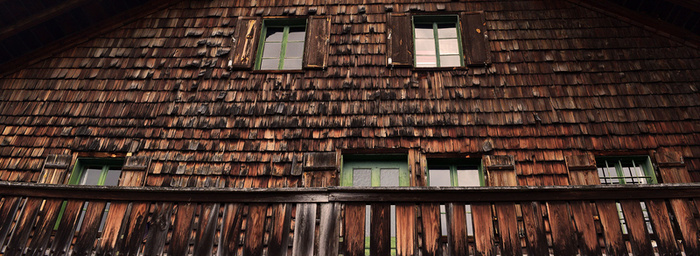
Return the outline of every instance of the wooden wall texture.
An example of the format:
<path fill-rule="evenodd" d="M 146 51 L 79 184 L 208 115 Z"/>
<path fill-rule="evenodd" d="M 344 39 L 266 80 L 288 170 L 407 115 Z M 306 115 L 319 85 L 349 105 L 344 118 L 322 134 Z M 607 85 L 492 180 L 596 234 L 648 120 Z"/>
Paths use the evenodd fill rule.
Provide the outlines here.
<path fill-rule="evenodd" d="M 48 154 L 76 156 L 94 152 L 151 157 L 146 185 L 185 186 L 273 187 L 302 185 L 299 170 L 304 152 L 346 152 L 357 149 L 399 151 L 420 154 L 455 153 L 477 155 L 514 155 L 518 185 L 569 184 L 564 156 L 586 154 L 652 154 L 662 148 L 680 153 L 694 180 L 700 182 L 700 50 L 691 43 L 682 42 L 665 33 L 638 26 L 628 20 L 565 1 L 536 0 L 510 1 L 313 1 L 309 0 L 207 1 L 183 0 L 164 10 L 150 12 L 135 21 L 118 26 L 105 26 L 105 32 L 76 40 L 76 45 L 46 57 L 26 68 L 0 77 L 0 180 L 36 181 Z M 491 65 L 452 70 L 432 71 L 386 66 L 386 13 L 473 12 L 484 11 Z M 231 37 L 240 16 L 331 16 L 328 67 L 299 73 L 270 73 L 227 69 L 233 45 Z"/>

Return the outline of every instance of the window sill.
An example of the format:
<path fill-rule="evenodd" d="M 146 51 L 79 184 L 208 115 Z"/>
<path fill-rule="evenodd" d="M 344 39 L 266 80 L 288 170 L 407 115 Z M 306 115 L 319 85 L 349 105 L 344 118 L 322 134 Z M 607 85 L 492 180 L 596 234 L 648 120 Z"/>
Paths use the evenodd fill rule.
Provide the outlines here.
<path fill-rule="evenodd" d="M 296 73 L 303 73 L 307 70 L 301 69 L 297 69 L 299 70 L 252 70 L 251 73 L 256 74 L 277 74 Z"/>

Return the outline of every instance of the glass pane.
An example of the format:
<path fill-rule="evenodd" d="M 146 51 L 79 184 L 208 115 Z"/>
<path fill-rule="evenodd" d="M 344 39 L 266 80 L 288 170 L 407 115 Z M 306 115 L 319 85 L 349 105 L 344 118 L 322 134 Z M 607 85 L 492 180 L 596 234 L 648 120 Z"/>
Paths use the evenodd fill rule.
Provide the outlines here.
<path fill-rule="evenodd" d="M 301 69 L 302 67 L 302 59 L 285 59 L 284 64 L 284 68 L 282 68 L 288 70 L 293 69 Z"/>
<path fill-rule="evenodd" d="M 480 186 L 479 170 L 477 169 L 458 169 L 457 172 L 458 186 Z"/>
<path fill-rule="evenodd" d="M 431 24 L 416 24 L 414 25 L 415 29 L 415 38 L 434 38 L 433 26 L 432 22 Z"/>
<path fill-rule="evenodd" d="M 432 186 L 451 186 L 450 171 L 449 169 L 430 169 L 428 175 L 429 173 L 429 185 Z"/>
<path fill-rule="evenodd" d="M 474 234 L 473 221 L 471 209 L 470 205 L 465 205 L 466 213 L 466 219 L 468 235 L 471 236 L 475 235 Z"/>
<path fill-rule="evenodd" d="M 371 169 L 365 168 L 356 168 L 354 169 L 353 170 L 353 186 L 356 187 L 368 187 L 372 186 L 371 179 Z"/>
<path fill-rule="evenodd" d="M 98 185 L 100 177 L 102 170 L 101 168 L 97 169 L 98 168 L 88 168 L 84 171 L 80 184 L 83 185 Z"/>
<path fill-rule="evenodd" d="M 457 36 L 457 31 L 455 25 L 456 24 L 451 23 L 449 24 L 438 24 L 438 38 L 456 38 Z"/>
<path fill-rule="evenodd" d="M 434 56 L 416 56 L 416 66 L 419 67 L 435 67 L 437 66 L 436 57 Z"/>
<path fill-rule="evenodd" d="M 416 47 L 415 45 L 417 55 L 435 55 L 436 53 L 435 45 L 435 41 L 431 39 L 416 39 Z"/>
<path fill-rule="evenodd" d="M 305 28 L 303 27 L 290 27 L 287 41 L 301 41 L 301 42 L 305 41 Z"/>
<path fill-rule="evenodd" d="M 399 169 L 397 168 L 384 168 L 380 169 L 380 186 L 399 186 Z"/>
<path fill-rule="evenodd" d="M 265 70 L 274 70 L 278 69 L 279 65 L 279 59 L 263 59 L 261 65 L 260 64 L 260 69 Z"/>
<path fill-rule="evenodd" d="M 444 205 L 440 205 L 440 218 L 441 234 L 444 236 L 448 235 L 447 226 L 446 206 Z"/>
<path fill-rule="evenodd" d="M 390 208 L 390 226 L 391 232 L 390 230 L 391 236 L 391 237 L 395 237 L 396 235 L 396 207 L 395 205 L 391 205 Z"/>
<path fill-rule="evenodd" d="M 274 41 L 281 42 L 283 39 L 283 34 L 284 28 L 278 27 L 267 27 L 266 38 L 266 42 Z"/>
<path fill-rule="evenodd" d="M 286 51 L 285 56 L 286 54 L 286 58 L 301 58 L 303 54 L 304 50 L 304 42 L 291 42 L 287 44 Z"/>
<path fill-rule="evenodd" d="M 365 222 L 365 233 L 366 237 L 369 237 L 371 232 L 371 207 L 370 205 L 366 205 Z M 369 246 L 367 243 L 366 247 L 369 248 Z"/>
<path fill-rule="evenodd" d="M 263 58 L 276 58 L 280 57 L 281 51 L 281 43 L 265 43 L 263 51 Z"/>
<path fill-rule="evenodd" d="M 460 56 L 458 55 L 450 55 L 448 56 L 440 56 L 440 62 L 441 60 L 440 66 L 443 67 L 456 67 L 461 66 L 460 60 Z"/>
<path fill-rule="evenodd" d="M 619 180 L 615 177 L 617 177 L 617 173 L 615 168 L 613 167 L 599 167 L 598 169 L 598 173 L 600 178 L 601 184 L 619 184 Z"/>
<path fill-rule="evenodd" d="M 106 186 L 117 186 L 119 183 L 120 176 L 121 174 L 121 170 L 116 168 L 114 169 L 110 168 L 110 169 L 107 173 L 104 184 Z"/>
<path fill-rule="evenodd" d="M 452 54 L 459 54 L 459 50 L 458 41 L 457 39 L 442 39 L 440 40 L 439 41 L 440 53 L 441 55 Z"/>

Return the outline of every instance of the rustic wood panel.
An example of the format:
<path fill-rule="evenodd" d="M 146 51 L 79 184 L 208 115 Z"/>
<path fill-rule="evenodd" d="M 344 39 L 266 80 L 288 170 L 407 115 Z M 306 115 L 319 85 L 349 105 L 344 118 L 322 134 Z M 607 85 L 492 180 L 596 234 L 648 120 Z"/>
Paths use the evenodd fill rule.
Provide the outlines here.
<path fill-rule="evenodd" d="M 246 224 L 245 241 L 244 248 L 244 255 L 257 256 L 261 256 L 263 252 L 264 240 L 265 224 L 265 220 L 267 209 L 267 204 L 250 204 Z"/>
<path fill-rule="evenodd" d="M 313 255 L 314 251 L 314 247 L 316 224 L 316 212 L 317 204 L 297 204 L 295 219 L 294 237 L 293 244 L 293 252 L 292 256 Z"/>
<path fill-rule="evenodd" d="M 399 256 L 415 255 L 417 253 L 416 222 L 416 208 L 415 204 L 398 204 L 396 207 L 396 255 Z"/>
<path fill-rule="evenodd" d="M 692 211 L 688 204 L 688 200 L 684 199 L 670 199 L 669 201 L 672 209 L 677 221 L 680 228 L 681 234 L 683 238 L 683 244 L 685 251 L 687 255 L 700 255 L 700 249 L 698 246 L 698 229 L 697 224 L 694 219 Z"/>
<path fill-rule="evenodd" d="M 257 46 L 257 43 L 260 37 L 260 33 L 262 20 L 258 17 L 239 17 L 236 23 L 235 31 L 233 35 L 236 40 L 231 51 L 232 51 L 232 67 L 237 68 L 251 68 L 255 62 L 255 58 Z"/>
<path fill-rule="evenodd" d="M 471 205 L 474 221 L 474 232 L 477 254 L 484 255 L 496 255 L 497 251 L 493 223 L 493 217 L 490 204 L 476 203 Z"/>
<path fill-rule="evenodd" d="M 452 204 L 447 204 L 447 213 L 448 235 L 447 233 L 448 241 L 448 250 L 450 251 L 450 255 L 469 255 L 467 240 L 468 240 L 466 216 L 465 205 L 460 203 L 456 203 Z"/>
<path fill-rule="evenodd" d="M 43 209 L 39 214 L 37 218 L 37 224 L 34 236 L 29 244 L 27 254 L 33 255 L 38 254 L 45 254 L 49 240 L 52 232 L 46 232 L 54 229 L 63 201 L 55 199 L 48 199 L 50 200 L 45 200 Z"/>
<path fill-rule="evenodd" d="M 13 221 L 18 208 L 20 204 L 23 200 L 19 197 L 8 197 L 6 196 L 2 202 L 2 208 L 0 208 L 0 243 L 5 244 L 5 239 L 8 235 L 12 226 Z"/>
<path fill-rule="evenodd" d="M 526 248 L 528 255 L 544 255 L 549 254 L 544 226 L 543 215 L 541 210 L 542 206 L 539 202 L 522 202 L 521 207 L 523 218 L 523 222 L 525 227 L 527 239 Z"/>
<path fill-rule="evenodd" d="M 573 235 L 575 230 L 572 224 L 572 218 L 568 208 L 568 204 L 564 202 L 548 202 L 547 205 L 548 210 L 547 214 L 549 218 L 549 222 L 551 229 L 554 253 L 556 255 L 575 255 L 577 252 L 577 245 L 576 236 Z"/>
<path fill-rule="evenodd" d="M 291 222 L 292 210 L 292 204 L 277 204 L 273 206 L 272 229 L 270 233 L 270 239 L 268 243 L 268 254 L 275 256 L 286 256 L 288 251 L 289 243 L 289 234 Z"/>
<path fill-rule="evenodd" d="M 387 256 L 391 255 L 391 248 L 390 244 L 391 238 L 390 213 L 391 213 L 389 204 L 376 203 L 371 205 L 370 242 L 370 255 Z"/>
<path fill-rule="evenodd" d="M 669 211 L 664 200 L 645 200 L 649 215 L 651 219 L 655 235 L 658 240 L 656 241 L 658 250 L 661 255 L 676 255 L 680 254 L 680 250 L 677 246 L 672 224 L 670 220 Z"/>
<path fill-rule="evenodd" d="M 171 218 L 173 211 L 174 203 L 157 203 L 151 218 L 148 223 L 149 229 L 146 238 L 146 243 L 144 246 L 144 255 L 160 255 L 164 252 L 164 248 L 169 228 L 172 224 Z"/>
<path fill-rule="evenodd" d="M 327 64 L 330 36 L 330 31 L 331 21 L 329 16 L 311 16 L 308 20 L 305 46 L 304 65 L 305 68 L 325 68 Z"/>
<path fill-rule="evenodd" d="M 199 218 L 199 222 L 195 239 L 193 255 L 201 255 L 205 256 L 212 255 L 216 233 L 217 231 L 218 217 L 220 206 L 219 204 L 203 204 L 200 208 Z"/>
<path fill-rule="evenodd" d="M 630 238 L 631 248 L 632 254 L 637 255 L 653 255 L 654 253 L 648 231 L 644 219 L 640 202 L 636 200 L 621 200 L 620 203 L 628 229 L 628 233 Z"/>
<path fill-rule="evenodd" d="M 130 255 L 137 255 L 142 246 L 143 238 L 145 237 L 148 218 L 148 212 L 150 203 L 131 203 L 131 210 L 127 219 L 127 224 L 125 227 L 124 237 L 118 245 L 116 251 L 119 254 Z"/>
<path fill-rule="evenodd" d="M 387 16 L 387 58 L 388 56 L 387 64 L 391 66 L 413 66 L 414 62 L 413 55 L 413 48 L 412 23 L 410 14 L 406 13 L 389 13 Z"/>
<path fill-rule="evenodd" d="M 604 200 L 595 202 L 597 207 L 600 220 L 603 227 L 603 231 L 606 243 L 606 254 L 611 255 L 627 255 L 625 243 L 622 236 L 621 226 L 617 209 L 614 201 Z"/>
<path fill-rule="evenodd" d="M 226 204 L 224 208 L 224 214 L 223 223 L 221 229 L 221 236 L 218 249 L 220 255 L 238 255 L 238 250 L 240 247 L 240 236 L 243 219 L 243 210 L 244 206 L 240 204 Z"/>
<path fill-rule="evenodd" d="M 501 255 L 522 255 L 522 251 L 517 221 L 516 208 L 513 203 L 496 203 L 495 206 L 498 223 L 501 246 Z"/>
<path fill-rule="evenodd" d="M 488 46 L 486 24 L 483 12 L 476 13 L 466 13 L 461 15 L 462 29 L 462 39 L 464 43 L 464 55 L 466 58 L 465 63 L 468 65 L 476 65 L 474 66 L 490 64 L 491 60 L 490 48 Z"/>
<path fill-rule="evenodd" d="M 352 256 L 365 256 L 365 211 L 366 207 L 365 204 L 345 204 L 343 224 L 343 235 L 344 241 L 342 249 L 343 255 Z"/>
<path fill-rule="evenodd" d="M 578 237 L 580 253 L 583 255 L 600 255 L 601 252 L 595 227 L 594 215 L 595 206 L 589 202 L 582 202 L 570 202 L 569 205 L 573 216 Z"/>
<path fill-rule="evenodd" d="M 423 246 L 421 247 L 422 255 L 426 255 L 433 256 L 442 255 L 440 244 L 441 231 L 440 220 L 440 204 L 422 203 L 424 204 L 420 204 L 421 216 L 422 234 L 422 238 Z"/>
<path fill-rule="evenodd" d="M 63 213 L 51 246 L 51 251 L 59 255 L 66 255 L 70 250 L 70 246 L 74 236 L 76 229 L 76 225 L 83 206 L 83 201 L 71 200 L 67 200 L 64 207 Z"/>
<path fill-rule="evenodd" d="M 77 234 L 75 243 L 73 247 L 73 254 L 82 255 L 91 255 L 94 251 L 97 241 L 97 236 L 100 226 L 102 217 L 104 213 L 107 202 L 103 201 L 89 201 L 87 204 L 87 208 L 83 214 L 83 219 L 80 225 L 80 229 Z"/>
<path fill-rule="evenodd" d="M 27 198 L 26 202 L 23 208 L 19 219 L 16 224 L 15 233 L 11 238 L 7 245 L 5 255 L 19 255 L 23 254 L 25 247 L 35 223 L 35 219 L 39 212 L 40 212 L 40 208 L 43 202 L 43 199 L 37 198 Z"/>
<path fill-rule="evenodd" d="M 128 202 L 111 202 L 108 209 L 106 221 L 96 250 L 98 254 L 102 254 L 113 251 L 115 249 L 120 232 L 120 229 L 123 225 L 123 221 L 128 208 L 129 204 Z M 128 232 L 132 232 L 132 230 L 128 230 Z M 122 232 L 126 232 L 123 229 Z"/>
<path fill-rule="evenodd" d="M 316 253 L 313 255 L 321 255 L 336 256 L 338 255 L 340 222 L 340 203 L 325 203 L 320 205 L 320 221 L 318 231 L 318 241 L 316 244 Z"/>

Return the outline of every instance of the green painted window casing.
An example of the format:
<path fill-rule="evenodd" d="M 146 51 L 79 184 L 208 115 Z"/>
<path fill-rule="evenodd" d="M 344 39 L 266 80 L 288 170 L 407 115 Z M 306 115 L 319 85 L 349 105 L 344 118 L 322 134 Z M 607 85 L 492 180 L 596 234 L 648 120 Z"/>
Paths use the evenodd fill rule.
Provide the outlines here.
<path fill-rule="evenodd" d="M 380 177 L 380 170 L 383 168 L 399 168 L 399 186 L 409 186 L 408 161 L 406 155 L 348 155 L 342 157 L 341 162 L 342 166 L 341 173 L 341 186 L 353 186 L 353 169 L 371 169 L 371 182 L 372 186 L 380 186 L 381 182 Z"/>
<path fill-rule="evenodd" d="M 436 65 L 435 67 L 443 67 L 440 56 L 446 56 L 441 54 L 439 41 L 442 39 L 457 39 L 457 54 L 449 54 L 459 57 L 460 67 L 464 67 L 464 61 L 461 31 L 459 15 L 420 15 L 412 16 L 412 25 L 414 45 L 414 67 L 429 67 L 427 66 L 418 66 L 418 60 L 419 56 L 418 54 L 420 45 L 416 40 L 416 24 L 424 24 L 432 25 L 433 29 L 433 35 L 435 51 Z M 454 28 L 456 31 L 456 37 L 440 38 L 438 34 L 438 25 L 447 25 Z M 422 56 L 429 56 L 427 55 L 419 55 Z M 450 67 L 457 67 L 455 66 L 447 66 Z"/>
<path fill-rule="evenodd" d="M 289 19 L 267 19 L 263 20 L 263 23 L 256 55 L 255 70 L 284 70 L 284 63 L 285 59 L 291 59 L 286 57 L 287 44 L 289 43 L 288 38 L 290 28 L 304 28 L 305 33 L 303 42 L 305 43 L 307 28 L 307 20 L 300 18 L 293 18 Z M 264 49 L 267 42 L 266 37 L 268 28 L 283 28 L 283 38 L 282 36 L 280 55 L 276 57 L 279 59 L 278 65 L 276 69 L 261 69 L 263 58 Z M 301 70 L 303 66 L 302 62 L 298 69 Z M 300 58 L 303 62 L 304 52 Z M 302 50 L 304 49 L 304 45 L 302 45 Z M 265 58 L 268 59 L 276 59 L 274 58 Z"/>
<path fill-rule="evenodd" d="M 626 179 L 633 178 L 645 178 L 648 185 L 649 184 L 658 184 L 651 160 L 649 156 L 625 156 L 623 157 L 596 157 L 596 163 L 600 180 L 602 184 L 609 184 L 604 182 L 604 180 L 616 180 L 620 184 L 627 184 Z M 629 176 L 623 171 L 623 167 L 640 167 L 644 173 L 644 176 Z M 601 172 L 601 168 L 605 168 L 614 167 L 616 171 L 617 177 L 600 177 Z"/>
<path fill-rule="evenodd" d="M 461 167 L 466 167 L 477 168 L 479 177 L 479 182 L 480 186 L 485 186 L 485 178 L 483 166 L 481 163 L 481 159 L 460 159 L 449 158 L 445 159 L 428 159 L 428 186 L 430 186 L 430 173 L 431 169 L 450 169 L 450 180 L 451 186 L 459 186 L 458 181 L 458 174 L 457 170 Z"/>

